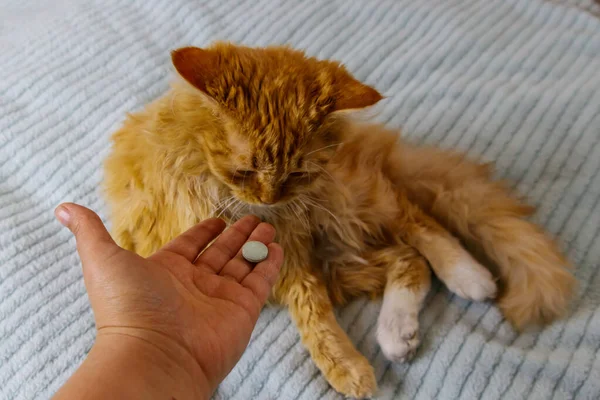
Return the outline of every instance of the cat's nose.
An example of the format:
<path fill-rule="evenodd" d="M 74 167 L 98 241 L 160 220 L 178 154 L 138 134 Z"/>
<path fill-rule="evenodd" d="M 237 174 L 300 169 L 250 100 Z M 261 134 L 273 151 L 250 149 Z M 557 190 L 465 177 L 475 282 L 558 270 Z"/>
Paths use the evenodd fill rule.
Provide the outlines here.
<path fill-rule="evenodd" d="M 275 185 L 271 184 L 272 185 L 264 185 L 261 189 L 259 193 L 259 198 L 262 203 L 266 205 L 272 205 L 276 203 L 280 200 L 281 196 L 281 188 Z"/>
<path fill-rule="evenodd" d="M 263 204 L 268 205 L 272 205 L 276 203 L 276 199 L 273 197 L 267 197 L 261 196 L 261 198 L 260 199 Z"/>
<path fill-rule="evenodd" d="M 278 199 L 277 195 L 273 193 L 267 193 L 269 194 L 264 194 L 259 197 L 261 202 L 266 205 L 272 205 L 276 203 Z"/>

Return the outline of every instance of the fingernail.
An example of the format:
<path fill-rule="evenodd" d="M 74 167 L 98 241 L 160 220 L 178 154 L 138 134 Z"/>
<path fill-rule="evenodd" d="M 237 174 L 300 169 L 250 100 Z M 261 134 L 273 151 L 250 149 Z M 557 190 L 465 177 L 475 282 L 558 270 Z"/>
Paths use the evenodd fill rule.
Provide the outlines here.
<path fill-rule="evenodd" d="M 71 216 L 69 212 L 65 207 L 61 206 L 59 206 L 55 211 L 55 215 L 56 217 L 63 226 L 68 226 Z"/>

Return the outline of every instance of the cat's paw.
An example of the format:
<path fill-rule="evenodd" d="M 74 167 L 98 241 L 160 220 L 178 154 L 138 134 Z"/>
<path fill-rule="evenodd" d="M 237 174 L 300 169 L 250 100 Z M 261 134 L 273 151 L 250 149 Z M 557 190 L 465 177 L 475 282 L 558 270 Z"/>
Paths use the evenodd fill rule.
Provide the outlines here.
<path fill-rule="evenodd" d="M 455 264 L 448 275 L 443 280 L 449 290 L 461 297 L 470 300 L 481 301 L 495 297 L 497 292 L 497 287 L 493 277 L 489 270 L 480 264 L 469 254 L 465 252 Z"/>
<path fill-rule="evenodd" d="M 385 357 L 389 360 L 395 362 L 405 362 L 410 360 L 415 355 L 419 342 L 419 324 L 417 312 L 410 312 L 400 309 L 389 309 L 383 308 L 378 320 L 378 324 L 376 334 L 377 340 Z"/>
<path fill-rule="evenodd" d="M 372 397 L 377 391 L 377 383 L 373 369 L 368 360 L 360 354 L 354 357 L 345 359 L 335 364 L 333 368 L 326 374 L 326 378 L 334 389 L 345 396 L 358 399 L 367 399 Z"/>

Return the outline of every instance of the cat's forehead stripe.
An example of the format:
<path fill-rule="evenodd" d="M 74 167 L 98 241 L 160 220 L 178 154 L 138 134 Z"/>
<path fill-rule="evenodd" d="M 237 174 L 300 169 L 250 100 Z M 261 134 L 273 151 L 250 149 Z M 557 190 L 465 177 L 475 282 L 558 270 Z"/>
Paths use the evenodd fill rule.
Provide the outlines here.
<path fill-rule="evenodd" d="M 258 142 L 255 150 L 258 157 L 263 159 L 264 162 L 276 170 L 282 170 L 284 165 L 290 162 L 298 146 L 297 140 L 293 136 L 288 134 L 289 135 L 282 135 L 276 142 L 267 136 L 264 137 Z"/>

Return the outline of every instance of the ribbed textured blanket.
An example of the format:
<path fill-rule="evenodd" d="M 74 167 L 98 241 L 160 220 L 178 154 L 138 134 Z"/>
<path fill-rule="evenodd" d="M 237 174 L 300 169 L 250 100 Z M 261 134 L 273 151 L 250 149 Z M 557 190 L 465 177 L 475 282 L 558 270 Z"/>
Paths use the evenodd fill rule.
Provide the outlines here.
<path fill-rule="evenodd" d="M 65 1 L 3 0 L 0 9 L 0 393 L 1 399 L 48 399 L 78 366 L 94 341 L 94 325 L 72 236 L 53 219 L 52 209 L 62 201 L 77 201 L 106 215 L 98 190 L 110 136 L 126 114 L 164 93 L 172 76 L 169 50 L 186 45 L 203 45 L 220 38 L 253 45 L 288 43 L 321 57 L 342 60 L 358 78 L 378 88 L 388 98 L 377 107 L 379 121 L 402 128 L 407 139 L 461 149 L 497 162 L 498 175 L 514 182 L 515 188 L 540 208 L 535 218 L 556 236 L 575 265 L 581 286 L 569 318 L 536 333 L 515 334 L 493 305 L 466 302 L 436 285 L 421 317 L 422 347 L 412 363 L 391 365 L 380 352 L 373 333 L 379 304 L 359 300 L 338 312 L 339 322 L 375 367 L 381 390 L 377 398 L 459 399 L 600 399 L 600 204 L 600 7 L 592 1 L 496 0 L 325 0 L 321 1 L 265 0 L 213 0 Z M 216 392 L 215 399 L 339 399 L 312 363 L 285 311 L 265 308 L 245 356 Z"/>

